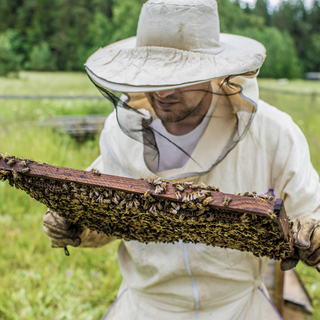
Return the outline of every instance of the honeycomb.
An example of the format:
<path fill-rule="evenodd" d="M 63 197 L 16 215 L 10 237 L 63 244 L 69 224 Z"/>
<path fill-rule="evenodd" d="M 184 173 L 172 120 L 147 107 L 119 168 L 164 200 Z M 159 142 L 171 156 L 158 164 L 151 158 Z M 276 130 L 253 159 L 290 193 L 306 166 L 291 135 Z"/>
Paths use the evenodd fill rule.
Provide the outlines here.
<path fill-rule="evenodd" d="M 40 202 L 75 224 L 127 241 L 134 240 L 144 243 L 154 242 L 169 243 L 174 243 L 180 240 L 187 243 L 199 243 L 250 252 L 257 256 L 266 256 L 277 260 L 287 258 L 292 255 L 292 224 L 286 215 L 282 204 L 281 210 L 277 209 L 277 201 L 265 195 L 258 195 L 254 192 L 246 192 L 236 195 L 221 193 L 218 188 L 204 184 L 198 185 L 188 182 L 171 184 L 163 179 L 132 179 L 102 174 L 95 168 L 91 172 L 51 166 L 47 164 L 40 164 L 30 159 L 17 158 L 8 154 L 4 155 L 0 154 L 0 180 L 9 182 L 9 185 L 24 191 L 31 197 Z"/>

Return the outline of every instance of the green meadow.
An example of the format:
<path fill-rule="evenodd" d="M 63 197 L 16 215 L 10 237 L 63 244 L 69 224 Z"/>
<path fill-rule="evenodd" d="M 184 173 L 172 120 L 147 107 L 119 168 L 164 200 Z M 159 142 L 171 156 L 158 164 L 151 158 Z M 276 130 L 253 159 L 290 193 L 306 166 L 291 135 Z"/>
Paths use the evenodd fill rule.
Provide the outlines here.
<path fill-rule="evenodd" d="M 121 281 L 121 276 L 117 264 L 117 251 L 118 241 L 99 249 L 78 249 L 69 247 L 70 257 L 65 256 L 63 249 L 52 249 L 42 227 L 42 218 L 47 208 L 30 198 L 20 190 L 16 190 L 1 181 L 0 191 L 0 319 L 12 320 L 21 319 L 31 320 L 38 319 L 52 320 L 91 319 L 100 319 L 114 300 Z M 51 100 L 47 99 L 37 100 L 10 100 L 0 99 L 0 151 L 56 165 L 78 169 L 85 169 L 99 154 L 98 137 L 79 143 L 72 138 L 55 131 L 48 127 L 38 125 L 44 120 L 61 115 L 84 115 L 91 114 L 108 115 L 112 109 L 108 100 Z M 260 79 L 260 86 L 264 88 L 306 93 L 303 95 L 281 94 L 263 90 L 260 95 L 262 99 L 290 114 L 306 136 L 309 143 L 312 161 L 317 171 L 320 172 L 320 97 L 311 97 L 312 92 L 320 92 L 320 83 L 297 80 L 280 86 L 277 81 Z M 22 72 L 18 78 L 0 78 L 0 95 L 37 95 L 50 96 L 55 95 L 68 96 L 87 95 L 100 97 L 99 93 L 84 73 L 48 73 Z M 310 319 L 320 319 L 320 273 L 299 263 L 297 269 L 312 296 L 315 313 Z"/>

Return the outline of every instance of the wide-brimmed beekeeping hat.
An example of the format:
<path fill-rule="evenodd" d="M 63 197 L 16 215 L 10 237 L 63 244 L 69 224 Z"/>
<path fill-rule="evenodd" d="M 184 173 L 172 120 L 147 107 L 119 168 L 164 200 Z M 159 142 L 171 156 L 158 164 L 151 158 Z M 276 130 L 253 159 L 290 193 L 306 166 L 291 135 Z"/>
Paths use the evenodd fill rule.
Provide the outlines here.
<path fill-rule="evenodd" d="M 101 48 L 89 57 L 85 65 L 89 76 L 98 84 L 109 89 L 124 92 L 144 92 L 162 90 L 181 87 L 205 82 L 225 76 L 240 75 L 260 68 L 265 58 L 265 49 L 262 44 L 250 38 L 234 35 L 220 33 L 218 10 L 216 0 L 149 0 L 143 5 L 139 20 L 136 38 L 132 37 Z"/>

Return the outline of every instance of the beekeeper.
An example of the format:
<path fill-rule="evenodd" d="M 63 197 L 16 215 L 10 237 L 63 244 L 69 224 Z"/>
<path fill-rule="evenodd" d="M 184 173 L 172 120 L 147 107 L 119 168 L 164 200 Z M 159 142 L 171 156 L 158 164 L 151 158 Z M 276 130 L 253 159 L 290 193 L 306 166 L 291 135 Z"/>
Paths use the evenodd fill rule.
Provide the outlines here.
<path fill-rule="evenodd" d="M 170 181 L 189 181 L 219 186 L 221 191 L 227 193 L 255 191 L 259 194 L 270 192 L 283 199 L 288 213 L 295 220 L 296 242 L 300 260 L 320 270 L 320 242 L 319 213 L 320 197 L 319 178 L 310 161 L 308 146 L 304 136 L 288 115 L 258 99 L 257 73 L 265 58 L 265 48 L 257 41 L 241 36 L 220 33 L 216 0 L 149 0 L 142 8 L 136 37 L 123 40 L 98 50 L 86 61 L 86 69 L 92 81 L 115 105 L 115 111 L 107 118 L 100 140 L 101 156 L 91 165 L 104 173 L 135 178 L 162 177 Z M 145 244 L 134 241 L 121 241 L 119 248 L 119 265 L 123 279 L 117 298 L 103 319 L 139 320 L 168 319 L 191 320 L 222 319 L 226 320 L 281 319 L 267 296 L 263 275 L 267 262 L 267 258 L 258 258 L 249 253 L 192 243 L 159 244 L 153 243 Z M 114 239 L 88 230 L 79 229 L 49 210 L 44 217 L 44 227 L 53 247 L 75 246 L 92 247 L 104 245 Z M 282 269 L 290 269 L 296 264 L 296 260 L 282 261 Z M 120 99 L 110 91 L 126 92 Z"/>

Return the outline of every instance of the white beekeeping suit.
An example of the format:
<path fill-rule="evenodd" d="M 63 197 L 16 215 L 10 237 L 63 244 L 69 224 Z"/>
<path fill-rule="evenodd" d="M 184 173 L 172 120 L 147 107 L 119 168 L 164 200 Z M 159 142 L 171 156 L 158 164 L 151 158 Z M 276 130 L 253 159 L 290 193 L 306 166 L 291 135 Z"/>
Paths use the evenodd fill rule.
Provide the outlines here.
<path fill-rule="evenodd" d="M 144 244 L 134 241 L 123 241 L 119 248 L 119 266 L 124 279 L 119 292 L 119 297 L 110 310 L 106 319 L 232 319 L 279 319 L 278 313 L 268 299 L 262 278 L 267 262 L 267 258 L 256 258 L 253 254 L 207 246 L 203 244 Z M 272 188 L 276 196 L 284 199 L 285 206 L 292 219 L 307 212 L 315 212 L 320 202 L 319 178 L 310 161 L 308 146 L 303 134 L 288 115 L 259 100 L 256 116 L 243 140 L 212 170 L 205 175 L 191 176 L 185 179 L 179 177 L 178 181 L 192 181 L 196 184 L 202 182 L 219 186 L 222 192 L 230 193 L 254 190 L 259 194 L 265 193 Z M 213 162 L 225 145 L 234 127 L 234 111 L 218 105 L 192 155 L 196 162 L 191 159 L 181 168 L 155 174 L 148 169 L 144 157 L 144 145 L 132 139 L 123 133 L 119 127 L 114 113 L 109 116 L 100 139 L 101 156 L 99 160 L 101 169 L 106 173 L 129 177 L 171 177 L 171 182 L 175 181 L 174 176 L 197 172 L 199 164 L 204 167 Z"/>

